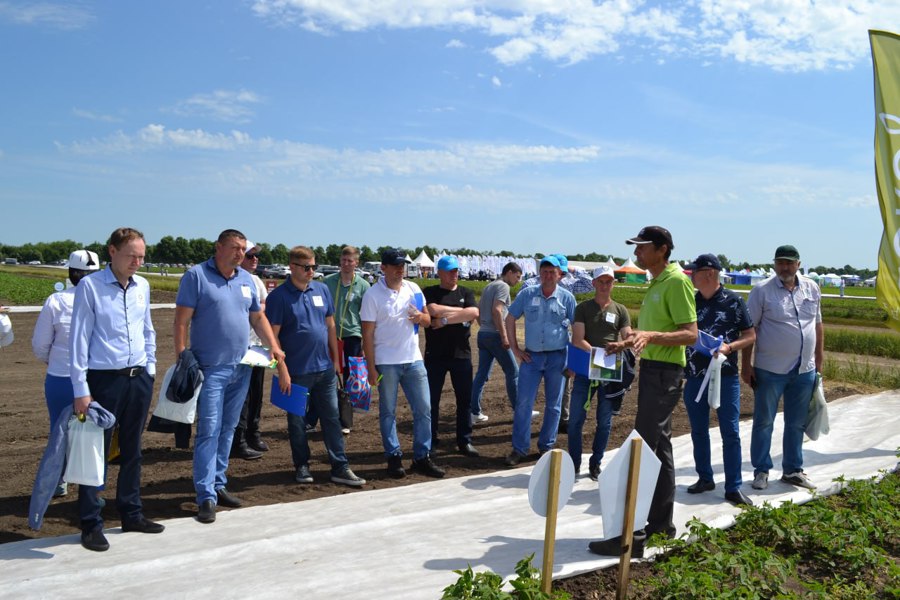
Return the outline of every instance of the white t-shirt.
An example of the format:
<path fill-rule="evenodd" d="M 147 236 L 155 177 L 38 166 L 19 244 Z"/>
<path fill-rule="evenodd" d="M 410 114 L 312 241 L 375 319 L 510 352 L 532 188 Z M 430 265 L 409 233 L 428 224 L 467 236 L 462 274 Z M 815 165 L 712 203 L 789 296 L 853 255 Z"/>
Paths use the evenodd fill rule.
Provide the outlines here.
<path fill-rule="evenodd" d="M 418 337 L 414 325 L 409 319 L 408 306 L 416 307 L 415 293 L 424 300 L 421 290 L 415 283 L 404 281 L 400 289 L 395 291 L 387 287 L 382 277 L 363 297 L 360 313 L 361 322 L 375 322 L 375 364 L 404 364 L 422 360 Z"/>

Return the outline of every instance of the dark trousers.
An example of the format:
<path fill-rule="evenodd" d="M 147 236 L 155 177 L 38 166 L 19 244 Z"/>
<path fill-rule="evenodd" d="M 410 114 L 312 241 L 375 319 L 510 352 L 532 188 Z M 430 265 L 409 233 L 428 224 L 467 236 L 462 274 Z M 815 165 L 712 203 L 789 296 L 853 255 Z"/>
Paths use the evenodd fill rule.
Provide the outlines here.
<path fill-rule="evenodd" d="M 473 367 L 470 359 L 437 359 L 426 355 L 424 365 L 426 369 L 430 395 L 431 413 L 432 446 L 438 438 L 438 429 L 441 393 L 447 373 L 449 372 L 456 399 L 456 440 L 458 445 L 471 444 L 472 428 L 471 413 L 470 408 L 472 391 Z"/>
<path fill-rule="evenodd" d="M 674 461 L 671 440 L 671 418 L 673 410 L 681 398 L 683 386 L 683 368 L 676 364 L 642 359 L 640 365 L 637 411 L 634 428 L 660 460 L 661 467 L 653 497 L 651 502 L 646 530 L 648 535 L 661 532 L 674 537 L 676 529 L 673 522 L 675 487 Z"/>
<path fill-rule="evenodd" d="M 338 399 L 339 419 L 342 428 L 351 429 L 353 426 L 353 409 L 349 402 L 349 396 L 345 393 L 340 392 L 346 388 L 346 383 L 349 376 L 349 357 L 363 357 L 362 344 L 362 338 L 357 336 L 340 338 L 343 345 L 343 363 L 342 384 L 338 392 Z M 313 427 L 318 423 L 319 417 L 317 412 L 314 406 L 309 406 L 305 420 L 306 424 Z"/>
<path fill-rule="evenodd" d="M 248 440 L 259 439 L 259 426 L 263 401 L 263 389 L 266 369 L 262 367 L 253 367 L 251 371 L 250 380 L 247 396 L 243 405 L 233 441 L 233 449 L 246 445 Z"/>
<path fill-rule="evenodd" d="M 116 417 L 116 427 L 105 431 L 105 444 L 108 451 L 113 430 L 118 427 L 119 461 L 119 473 L 116 486 L 116 506 L 123 523 L 137 521 L 142 515 L 142 505 L 140 493 L 141 462 L 142 458 L 141 445 L 142 434 L 148 413 L 154 380 L 145 370 L 134 378 L 107 371 L 88 370 L 87 381 L 92 398 Z M 92 531 L 104 527 L 98 495 L 98 487 L 79 485 L 78 505 L 82 531 Z"/>

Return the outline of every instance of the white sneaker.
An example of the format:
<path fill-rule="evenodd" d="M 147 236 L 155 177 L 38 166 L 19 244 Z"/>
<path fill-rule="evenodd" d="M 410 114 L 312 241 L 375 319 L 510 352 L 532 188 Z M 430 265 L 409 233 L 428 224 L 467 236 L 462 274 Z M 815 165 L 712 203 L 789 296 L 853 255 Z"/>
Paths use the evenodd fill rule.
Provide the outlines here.
<path fill-rule="evenodd" d="M 767 489 L 768 485 L 768 473 L 763 472 L 759 472 L 755 474 L 754 479 L 752 486 L 754 489 L 761 490 Z"/>
<path fill-rule="evenodd" d="M 482 422 L 480 423 L 486 422 L 489 420 L 489 416 L 483 413 L 478 413 L 472 415 L 473 422 Z"/>
<path fill-rule="evenodd" d="M 806 475 L 803 471 L 798 471 L 790 474 L 783 474 L 781 481 L 795 486 L 813 490 L 817 488 Z"/>

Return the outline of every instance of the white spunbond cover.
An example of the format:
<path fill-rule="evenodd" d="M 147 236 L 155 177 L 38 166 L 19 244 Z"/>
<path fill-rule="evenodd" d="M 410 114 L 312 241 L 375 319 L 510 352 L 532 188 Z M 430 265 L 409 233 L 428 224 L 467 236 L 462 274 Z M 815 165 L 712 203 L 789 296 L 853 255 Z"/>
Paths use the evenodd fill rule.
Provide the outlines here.
<path fill-rule="evenodd" d="M 168 520 L 163 534 L 122 533 L 119 528 L 106 530 L 112 548 L 101 554 L 82 549 L 77 532 L 62 537 L 28 540 L 0 545 L 3 596 L 11 598 L 264 598 L 421 600 L 440 597 L 442 589 L 457 579 L 454 569 L 492 570 L 509 579 L 517 561 L 534 552 L 534 565 L 541 565 L 545 521 L 531 510 L 526 496 L 531 465 L 516 469 L 379 490 L 351 492 L 328 498 L 218 512 L 216 523 L 204 526 L 190 517 Z M 835 477 L 866 478 L 897 465 L 896 449 L 900 446 L 900 390 L 867 396 L 857 396 L 830 403 L 832 433 L 804 446 L 805 471 L 824 494 L 836 490 Z M 582 475 L 577 481 L 567 504 L 558 516 L 554 577 L 564 577 L 618 564 L 618 558 L 595 556 L 587 551 L 588 542 L 602 538 L 603 525 L 597 504 L 597 483 Z M 684 489 L 696 480 L 689 434 L 672 440 L 676 469 L 675 521 L 679 533 L 685 533 L 685 523 L 694 516 L 714 526 L 728 526 L 740 510 L 723 500 L 721 446 L 718 429 L 710 430 L 713 464 L 718 484 L 714 491 L 689 496 Z M 744 490 L 756 503 L 802 502 L 813 497 L 808 491 L 779 482 L 780 471 L 773 469 L 768 490 L 751 489 L 752 469 L 748 457 L 751 422 L 741 422 Z M 782 415 L 777 417 L 771 446 L 774 464 L 781 465 Z M 191 495 L 191 482 L 185 481 L 185 495 Z M 603 458 L 606 466 L 613 457 L 613 450 Z"/>

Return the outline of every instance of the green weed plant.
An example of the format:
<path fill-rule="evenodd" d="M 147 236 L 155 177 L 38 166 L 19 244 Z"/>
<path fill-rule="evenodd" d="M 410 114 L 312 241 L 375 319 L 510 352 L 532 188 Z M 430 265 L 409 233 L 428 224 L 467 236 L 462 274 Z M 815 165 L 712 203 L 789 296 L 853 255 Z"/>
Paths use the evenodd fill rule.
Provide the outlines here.
<path fill-rule="evenodd" d="M 458 580 L 443 590 L 442 600 L 569 600 L 569 594 L 563 591 L 552 591 L 548 594 L 541 590 L 541 579 L 539 570 L 531 566 L 535 554 L 530 554 L 518 562 L 515 569 L 517 577 L 508 581 L 512 589 L 512 593 L 503 590 L 505 583 L 500 575 L 490 571 L 474 573 L 470 565 L 464 570 L 453 570 L 459 576 Z"/>

